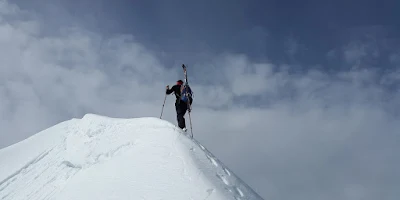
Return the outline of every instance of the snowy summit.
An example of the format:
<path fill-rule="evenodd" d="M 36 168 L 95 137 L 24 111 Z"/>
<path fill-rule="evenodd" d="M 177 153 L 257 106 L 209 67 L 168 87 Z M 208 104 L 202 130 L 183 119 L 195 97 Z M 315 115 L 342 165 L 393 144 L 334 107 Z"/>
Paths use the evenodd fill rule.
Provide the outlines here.
<path fill-rule="evenodd" d="M 0 150 L 0 200 L 43 200 L 47 199 L 66 200 L 84 199 L 89 200 L 115 199 L 146 200 L 188 200 L 263 199 L 249 187 L 200 144 L 194 139 L 188 137 L 176 126 L 166 121 L 156 118 L 117 119 L 89 114 L 80 119 L 73 119 L 56 125 L 18 143 Z"/>

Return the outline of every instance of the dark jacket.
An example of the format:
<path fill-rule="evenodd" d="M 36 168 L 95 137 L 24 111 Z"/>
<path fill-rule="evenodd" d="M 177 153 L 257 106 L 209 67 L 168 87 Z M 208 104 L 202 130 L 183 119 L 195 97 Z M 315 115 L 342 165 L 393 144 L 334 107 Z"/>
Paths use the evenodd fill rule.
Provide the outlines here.
<path fill-rule="evenodd" d="M 168 95 L 172 93 L 173 91 L 176 97 L 176 103 L 180 103 L 182 101 L 180 100 L 181 94 L 181 85 L 175 85 L 173 86 L 169 89 L 166 90 L 166 94 L 168 94 Z"/>

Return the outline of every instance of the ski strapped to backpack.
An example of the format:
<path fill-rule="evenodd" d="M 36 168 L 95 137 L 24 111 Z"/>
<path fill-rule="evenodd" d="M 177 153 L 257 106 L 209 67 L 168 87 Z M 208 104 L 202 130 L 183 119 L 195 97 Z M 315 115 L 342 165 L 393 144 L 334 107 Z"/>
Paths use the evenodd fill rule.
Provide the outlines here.
<path fill-rule="evenodd" d="M 189 106 L 190 108 L 190 105 L 193 100 L 193 93 L 188 83 L 187 74 L 186 66 L 183 63 L 182 66 L 184 74 L 184 84 L 182 84 L 181 89 L 181 100 L 189 104 L 188 109 L 190 112 Z"/>
<path fill-rule="evenodd" d="M 188 83 L 186 66 L 183 63 L 182 66 L 184 74 L 184 84 L 182 84 L 181 89 L 181 100 L 187 103 L 187 107 L 190 123 L 191 132 L 191 136 L 189 137 L 193 138 L 193 132 L 191 116 L 191 105 L 193 101 L 193 93 Z"/>

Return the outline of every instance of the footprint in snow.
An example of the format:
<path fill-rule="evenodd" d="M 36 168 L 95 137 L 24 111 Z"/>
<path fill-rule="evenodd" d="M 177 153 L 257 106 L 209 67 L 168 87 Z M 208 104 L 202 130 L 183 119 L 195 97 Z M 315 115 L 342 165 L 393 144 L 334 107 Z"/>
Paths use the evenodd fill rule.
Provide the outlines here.
<path fill-rule="evenodd" d="M 244 197 L 244 193 L 239 189 L 241 188 L 235 187 L 235 189 L 240 196 L 240 197 Z"/>
<path fill-rule="evenodd" d="M 199 145 L 202 150 L 205 150 L 205 147 L 200 144 Z"/>
<path fill-rule="evenodd" d="M 208 155 L 206 155 L 207 157 L 210 161 L 210 163 L 211 161 L 213 165 L 217 167 L 218 167 L 218 164 L 215 159 Z"/>
<path fill-rule="evenodd" d="M 235 195 L 235 200 L 242 200 L 240 197 L 236 196 Z"/>
<path fill-rule="evenodd" d="M 207 199 L 210 195 L 211 197 L 211 195 L 214 191 L 214 189 L 208 189 L 207 192 L 208 194 L 206 198 L 204 199 Z"/>
<path fill-rule="evenodd" d="M 81 168 L 83 167 L 79 165 L 76 165 L 72 163 L 69 161 L 65 160 L 64 162 L 63 160 L 61 164 L 63 164 L 67 166 L 67 167 L 80 169 Z"/>
<path fill-rule="evenodd" d="M 223 168 L 224 172 L 229 176 L 231 176 L 231 174 L 229 170 L 225 168 Z"/>
<path fill-rule="evenodd" d="M 213 192 L 215 190 L 213 189 L 208 189 L 207 191 L 210 196 Z"/>
<path fill-rule="evenodd" d="M 220 179 L 221 179 L 221 182 L 222 180 L 225 185 L 229 185 L 229 182 L 224 175 L 217 174 L 216 176 Z"/>

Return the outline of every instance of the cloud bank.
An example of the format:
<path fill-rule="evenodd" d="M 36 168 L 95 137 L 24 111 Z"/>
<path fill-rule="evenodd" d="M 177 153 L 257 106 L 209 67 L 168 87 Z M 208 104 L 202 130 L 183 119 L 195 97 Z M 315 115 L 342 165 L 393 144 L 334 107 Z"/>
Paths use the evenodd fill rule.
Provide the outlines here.
<path fill-rule="evenodd" d="M 400 160 L 396 154 L 400 149 L 399 123 L 400 99 L 398 87 L 400 79 L 398 66 L 388 71 L 377 69 L 356 67 L 346 71 L 333 72 L 311 69 L 296 73 L 291 72 L 291 66 L 265 62 L 261 63 L 254 62 L 245 55 L 221 53 L 200 62 L 188 63 L 191 84 L 195 93 L 195 99 L 192 116 L 194 135 L 261 195 L 266 199 L 372 199 L 394 199 L 398 197 Z M 21 10 L 16 6 L 3 1 L 0 5 L 0 127 L 0 148 L 21 140 L 56 123 L 89 113 L 93 113 L 115 117 L 141 117 L 148 116 L 159 117 L 164 96 L 165 86 L 182 78 L 180 64 L 176 66 L 165 66 L 160 60 L 159 53 L 148 49 L 131 35 L 120 35 L 106 36 L 79 26 L 61 26 L 49 32 L 43 20 L 33 13 Z M 355 61 L 366 55 L 365 51 L 354 45 L 341 49 L 344 63 L 359 64 Z M 175 123 L 174 97 L 170 96 L 167 100 L 163 118 Z M 392 64 L 399 63 L 399 53 L 394 51 L 388 59 Z"/>

